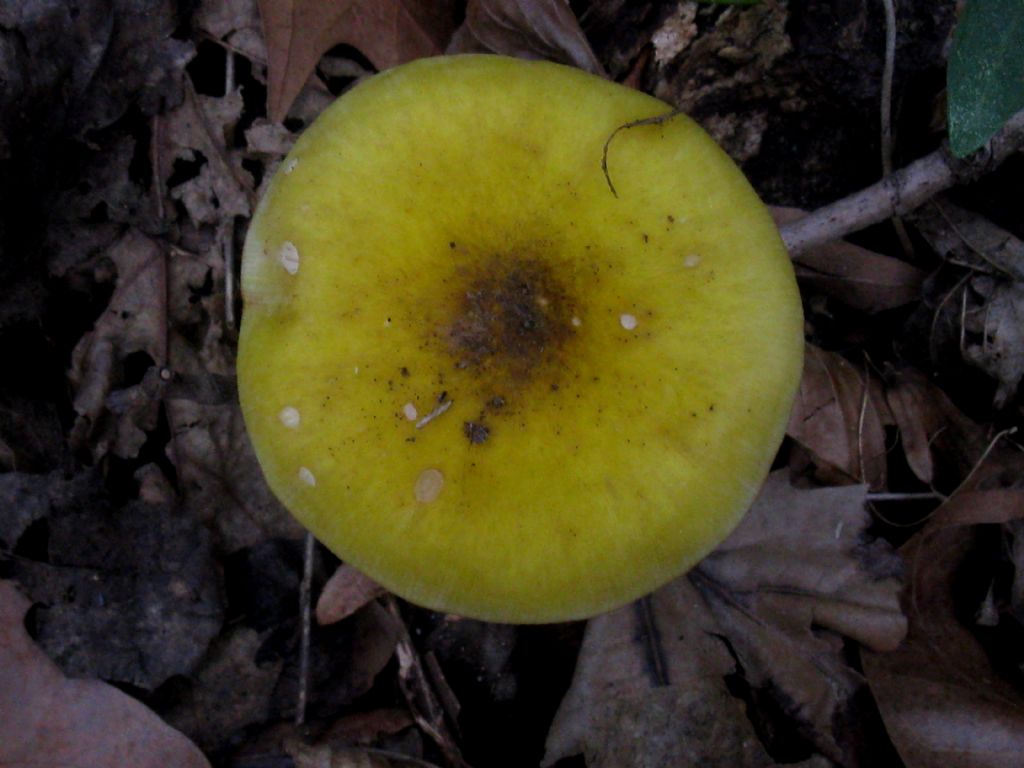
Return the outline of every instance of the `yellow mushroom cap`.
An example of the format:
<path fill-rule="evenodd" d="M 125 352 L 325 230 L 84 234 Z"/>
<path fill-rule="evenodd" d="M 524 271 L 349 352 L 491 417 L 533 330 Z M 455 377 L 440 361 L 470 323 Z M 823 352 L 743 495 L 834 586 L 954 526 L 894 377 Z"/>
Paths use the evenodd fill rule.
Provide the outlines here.
<path fill-rule="evenodd" d="M 242 283 L 245 306 L 237 365 L 245 421 L 269 485 L 292 513 L 335 553 L 405 599 L 435 609 L 492 621 L 547 622 L 591 616 L 637 598 L 691 567 L 731 531 L 753 499 L 778 448 L 798 382 L 802 358 L 802 314 L 793 271 L 769 214 L 735 165 L 694 122 L 682 116 L 619 131 L 609 146 L 608 168 L 617 196 L 602 171 L 603 146 L 618 126 L 671 111 L 657 99 L 562 65 L 475 55 L 419 60 L 371 78 L 340 98 L 302 136 L 270 184 L 251 225 L 244 249 Z"/>

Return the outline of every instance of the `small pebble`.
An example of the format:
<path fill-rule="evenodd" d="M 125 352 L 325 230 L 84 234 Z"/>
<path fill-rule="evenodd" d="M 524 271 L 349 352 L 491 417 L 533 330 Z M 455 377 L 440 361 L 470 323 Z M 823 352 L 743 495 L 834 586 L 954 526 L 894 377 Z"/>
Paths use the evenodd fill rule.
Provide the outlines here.
<path fill-rule="evenodd" d="M 634 330 L 637 326 L 638 322 L 636 317 L 631 314 L 622 314 L 620 317 L 620 323 L 623 328 L 627 330 Z"/>
<path fill-rule="evenodd" d="M 308 486 L 313 487 L 316 485 L 316 479 L 311 470 L 305 467 L 300 467 L 298 474 L 299 479 Z"/>

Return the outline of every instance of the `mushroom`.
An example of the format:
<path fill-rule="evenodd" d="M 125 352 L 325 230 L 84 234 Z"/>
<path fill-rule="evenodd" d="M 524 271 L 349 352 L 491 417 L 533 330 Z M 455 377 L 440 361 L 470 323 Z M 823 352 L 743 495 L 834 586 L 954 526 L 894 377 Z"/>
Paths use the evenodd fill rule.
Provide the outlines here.
<path fill-rule="evenodd" d="M 803 345 L 801 304 L 788 256 L 765 207 L 735 165 L 695 123 L 683 116 L 647 121 L 616 133 L 603 170 L 605 144 L 621 125 L 666 114 L 670 107 L 646 95 L 565 66 L 485 55 L 422 59 L 378 75 L 352 88 L 307 129 L 274 177 L 253 219 L 243 251 L 242 284 L 245 306 L 238 361 L 240 398 L 247 427 L 269 485 L 287 508 L 337 555 L 409 601 L 442 611 L 493 621 L 536 623 L 588 617 L 638 598 L 693 566 L 732 530 L 756 495 L 779 446 L 800 375 Z"/>

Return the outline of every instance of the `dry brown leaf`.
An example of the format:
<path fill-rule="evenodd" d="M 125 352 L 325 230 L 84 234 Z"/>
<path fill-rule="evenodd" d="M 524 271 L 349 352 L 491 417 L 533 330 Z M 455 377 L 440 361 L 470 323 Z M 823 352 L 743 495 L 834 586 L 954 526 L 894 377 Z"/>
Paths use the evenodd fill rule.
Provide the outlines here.
<path fill-rule="evenodd" d="M 237 404 L 205 405 L 189 400 L 166 399 L 165 403 L 171 434 L 168 454 L 177 469 L 180 491 L 187 503 L 218 534 L 223 550 L 230 552 L 269 538 L 302 538 L 302 528 L 275 498 L 267 486 L 252 449 Z"/>
<path fill-rule="evenodd" d="M 148 463 L 136 470 L 132 478 L 138 485 L 138 496 L 141 501 L 154 506 L 161 505 L 168 507 L 172 507 L 176 500 L 176 494 L 170 481 L 161 468 L 155 463 Z"/>
<path fill-rule="evenodd" d="M 263 118 L 258 118 L 245 133 L 247 146 L 250 151 L 256 154 L 268 156 L 271 160 L 279 160 L 284 157 L 294 144 L 297 136 L 280 124 L 271 122 Z"/>
<path fill-rule="evenodd" d="M 333 722 L 318 740 L 319 744 L 334 745 L 353 745 L 368 746 L 376 743 L 381 735 L 393 735 L 412 727 L 414 723 L 408 712 L 403 709 L 389 708 L 354 713 L 344 716 Z"/>
<path fill-rule="evenodd" d="M 910 368 L 886 375 L 886 399 L 900 432 L 901 444 L 909 466 L 917 478 L 930 486 L 938 478 L 955 486 L 963 480 L 985 449 L 986 441 L 983 429 L 961 413 L 940 388 L 933 384 L 919 371 Z"/>
<path fill-rule="evenodd" d="M 130 228 L 125 234 L 105 255 L 115 266 L 117 274 L 116 286 L 105 311 L 96 322 L 92 331 L 83 336 L 73 351 L 69 376 L 77 418 L 71 439 L 73 447 L 82 448 L 90 441 L 94 460 L 101 458 L 114 446 L 120 446 L 122 456 L 132 457 L 144 439 L 143 428 L 155 422 L 157 403 L 148 401 L 130 403 L 121 401 L 127 420 L 122 429 L 133 430 L 134 438 L 118 434 L 119 426 L 116 422 L 103 435 L 95 437 L 108 408 L 108 396 L 120 379 L 123 360 L 135 351 L 145 353 L 159 366 L 167 360 L 165 294 L 167 279 L 167 257 L 161 244 Z"/>
<path fill-rule="evenodd" d="M 333 747 L 322 745 L 308 745 L 295 740 L 288 744 L 288 753 L 293 758 L 296 768 L 438 768 L 436 764 L 390 751 L 366 748 Z"/>
<path fill-rule="evenodd" d="M 88 766 L 92 768 L 166 768 L 170 766 L 185 768 L 209 768 L 209 764 L 200 751 L 184 736 L 168 726 L 140 703 L 115 688 L 97 680 L 76 680 L 66 678 L 32 641 L 24 629 L 23 618 L 31 604 L 8 582 L 0 582 L 0 766 Z"/>
<path fill-rule="evenodd" d="M 447 50 L 448 54 L 480 52 L 501 54 L 520 58 L 549 60 L 570 65 L 604 76 L 605 70 L 593 52 L 574 14 L 565 0 L 470 0 L 467 6 L 465 21 L 455 33 Z"/>
<path fill-rule="evenodd" d="M 990 376 L 998 383 L 993 404 L 1000 409 L 1015 395 L 1024 373 L 1024 241 L 979 215 L 960 208 L 939 197 L 912 219 L 920 232 L 938 254 L 954 264 L 965 266 L 972 270 L 969 288 L 959 295 L 960 302 L 943 302 L 938 309 L 945 314 L 945 326 L 959 337 L 946 340 L 947 344 L 957 343 L 964 359 Z"/>
<path fill-rule="evenodd" d="M 631 766 L 728 766 L 737 768 L 774 765 L 755 735 L 741 702 L 731 696 L 723 679 L 737 667 L 703 598 L 685 577 L 672 582 L 646 598 L 624 608 L 597 617 L 589 622 L 571 687 L 562 702 L 548 735 L 543 765 L 548 766 L 573 755 L 583 754 L 588 768 Z"/>
<path fill-rule="evenodd" d="M 970 284 L 980 298 L 980 308 L 963 314 L 963 323 L 967 338 L 978 341 L 965 341 L 962 348 L 964 359 L 992 377 L 998 384 L 992 405 L 1001 409 L 1014 397 L 1024 376 L 1024 282 L 995 281 L 990 278 L 977 278 Z"/>
<path fill-rule="evenodd" d="M 158 402 L 163 383 L 156 367 L 149 367 L 139 384 L 110 392 L 105 402 L 106 408 L 111 417 L 110 430 L 104 443 L 115 456 L 130 458 L 136 457 L 147 439 L 149 434 L 158 424 Z"/>
<path fill-rule="evenodd" d="M 204 749 L 211 750 L 224 743 L 226 735 L 242 732 L 245 727 L 266 722 L 271 717 L 270 701 L 283 665 L 281 658 L 264 659 L 258 665 L 259 651 L 269 632 L 262 634 L 248 627 L 235 624 L 216 638 L 199 667 L 190 677 L 190 686 L 177 696 L 171 707 L 162 713 L 170 724 L 189 735 Z"/>
<path fill-rule="evenodd" d="M 864 507 L 865 487 L 849 486 L 802 491 L 789 486 L 785 472 L 776 472 L 769 478 L 755 504 L 734 533 L 689 575 L 704 596 L 752 686 L 771 690 L 785 711 L 804 727 L 807 736 L 826 755 L 841 762 L 850 758 L 851 740 L 843 730 L 850 727 L 850 699 L 861 684 L 860 676 L 844 663 L 842 635 L 881 652 L 897 647 L 906 632 L 906 621 L 899 606 L 899 560 L 884 542 L 867 540 L 865 532 L 871 519 Z"/>
<path fill-rule="evenodd" d="M 821 293 L 843 304 L 872 314 L 920 300 L 925 272 L 903 261 L 883 255 L 844 241 L 833 241 L 809 251 L 798 254 L 793 258 L 798 280 L 802 286 Z M 789 223 L 807 214 L 799 209 L 774 207 L 771 212 L 777 224 Z"/>
<path fill-rule="evenodd" d="M 1024 518 L 1024 490 L 1012 489 L 991 490 L 963 492 L 952 497 L 937 509 L 930 517 L 924 529 L 927 534 L 945 529 L 982 524 L 1001 524 Z"/>
<path fill-rule="evenodd" d="M 267 60 L 259 13 L 256 0 L 201 0 L 193 17 L 193 22 L 197 29 L 213 38 L 222 42 L 228 49 L 242 54 L 255 63 L 265 65 Z M 259 76 L 260 67 L 253 67 L 254 76 Z"/>
<path fill-rule="evenodd" d="M 275 123 L 263 118 L 257 118 L 251 127 L 245 131 L 246 144 L 248 152 L 262 160 L 265 172 L 256 193 L 258 199 L 263 197 L 280 163 L 298 138 L 298 134 L 291 132 L 282 123 Z"/>
<path fill-rule="evenodd" d="M 70 5 L 25 1 L 0 5 L 3 33 L 3 89 L 0 93 L 0 158 L 27 153 L 41 158 L 53 152 L 57 141 L 68 136 L 92 144 L 92 133 L 114 125 L 134 106 L 147 117 L 180 100 L 181 72 L 195 54 L 195 45 L 176 34 L 184 22 L 185 9 L 164 0 L 137 0 Z M 39 177 L 10 189 L 23 195 L 44 179 Z"/>
<path fill-rule="evenodd" d="M 1007 524 L 1004 529 L 1009 557 L 1013 570 L 1013 579 L 1010 590 L 1009 603 L 1009 612 L 1019 624 L 1024 625 L 1024 521 L 1017 520 Z"/>
<path fill-rule="evenodd" d="M 398 640 L 395 649 L 399 667 L 399 685 L 411 713 L 419 728 L 432 739 L 452 768 L 468 768 L 446 721 L 444 709 L 410 636 L 393 596 L 386 599 L 387 610 L 393 618 L 398 632 Z"/>
<path fill-rule="evenodd" d="M 49 512 L 46 518 L 47 554 L 45 561 L 21 556 L 6 566 L 10 575 L 37 604 L 34 619 L 36 641 L 68 676 L 103 679 L 131 685 L 138 689 L 153 690 L 173 677 L 191 673 L 223 625 L 223 601 L 219 571 L 214 563 L 207 531 L 188 515 L 175 508 L 152 506 L 134 500 L 122 506 L 114 506 L 95 471 L 65 480 L 51 477 Z"/>
<path fill-rule="evenodd" d="M 234 380 L 232 340 L 225 331 L 223 299 L 224 266 L 218 250 L 198 255 L 167 247 L 131 228 L 106 254 L 117 270 L 116 286 L 108 305 L 91 332 L 83 336 L 73 352 L 69 375 L 77 417 L 71 440 L 75 448 L 89 448 L 95 462 L 108 453 L 124 458 L 134 458 L 157 423 L 160 401 L 168 391 L 180 390 L 181 378 L 210 384 L 211 374 Z M 138 383 L 124 386 L 125 360 L 135 353 L 144 353 L 153 364 Z M 221 401 L 235 396 L 231 391 Z M 175 378 L 165 378 L 172 371 Z"/>
<path fill-rule="evenodd" d="M 519 692 L 519 681 L 512 658 L 521 635 L 520 628 L 515 625 L 477 621 L 447 614 L 423 637 L 424 660 L 427 670 L 451 722 L 457 722 L 461 704 L 445 680 L 444 669 L 456 676 L 469 672 L 474 675 L 477 690 L 486 689 L 489 700 L 497 704 L 515 701 Z"/>
<path fill-rule="evenodd" d="M 391 662 L 394 658 L 402 629 L 385 607 L 377 603 L 371 603 L 345 621 L 326 627 L 312 629 L 308 676 L 305 680 L 311 705 L 310 716 L 317 712 L 339 712 L 370 691 L 385 668 L 393 669 Z M 292 654 L 286 661 L 286 665 L 274 693 L 273 706 L 277 717 L 293 718 L 302 678 L 298 654 Z"/>
<path fill-rule="evenodd" d="M 157 424 L 160 401 L 171 382 L 165 376 L 209 377 L 210 373 L 233 378 L 232 341 L 224 327 L 224 271 L 220 239 L 234 227 L 234 217 L 249 215 L 249 196 L 237 158 L 228 154 L 227 141 L 243 106 L 238 91 L 222 99 L 196 96 L 189 90 L 183 104 L 157 121 L 154 142 L 155 165 L 169 176 L 176 160 L 205 159 L 196 176 L 171 190 L 171 196 L 181 200 L 195 225 L 207 224 L 217 235 L 207 239 L 205 252 L 196 254 L 177 248 L 170 248 L 130 228 L 93 268 L 99 282 L 111 263 L 116 270 L 116 286 L 107 308 L 92 331 L 81 339 L 73 354 L 70 375 L 78 417 L 72 437 L 74 447 L 90 449 L 94 462 L 108 453 L 133 459 Z M 126 358 L 141 352 L 155 365 L 136 383 L 123 381 Z"/>
<path fill-rule="evenodd" d="M 33 398 L 27 394 L 5 393 L 0 395 L 0 472 L 19 471 L 38 473 L 50 471 L 58 466 L 67 444 L 65 430 L 61 417 L 63 408 L 55 402 Z"/>
<path fill-rule="evenodd" d="M 351 615 L 371 601 L 385 594 L 387 590 L 365 575 L 348 564 L 341 564 L 324 586 L 316 605 L 316 619 L 321 626 L 338 622 Z"/>
<path fill-rule="evenodd" d="M 147 233 L 160 232 L 164 227 L 142 185 L 133 178 L 132 163 L 142 148 L 134 137 L 124 136 L 100 150 L 80 172 L 81 183 L 59 193 L 50 204 L 51 218 L 48 228 L 45 248 L 47 269 L 53 277 L 71 281 L 87 279 L 91 271 L 98 282 L 107 275 L 95 272 L 94 259 L 112 246 L 124 233 L 126 227 L 130 226 Z M 106 216 L 96 216 L 97 212 L 104 212 Z"/>
<path fill-rule="evenodd" d="M 236 345 L 234 334 L 226 328 L 225 307 L 225 265 L 219 243 L 197 254 L 174 248 L 170 266 L 167 301 L 169 346 L 168 365 L 173 376 L 166 382 L 166 397 L 220 405 L 237 402 L 234 361 Z"/>
<path fill-rule="evenodd" d="M 885 543 L 868 541 L 864 534 L 872 519 L 864 506 L 865 496 L 863 485 L 801 490 L 790 485 L 785 471 L 772 473 L 741 525 L 698 567 L 701 578 L 707 578 L 736 595 L 757 614 L 796 617 L 785 624 L 806 629 L 812 625 L 842 634 L 878 651 L 891 650 L 899 644 L 907 628 L 897 599 L 900 589 L 898 560 Z"/>
<path fill-rule="evenodd" d="M 34 523 L 50 514 L 52 495 L 61 488 L 63 478 L 61 473 L 54 473 L 50 475 L 37 475 L 13 471 L 0 473 L 0 550 L 8 552 L 14 551 L 21 536 Z"/>
<path fill-rule="evenodd" d="M 843 661 L 843 635 L 878 650 L 895 649 L 907 631 L 899 603 L 898 559 L 885 544 L 865 539 L 870 517 L 864 508 L 865 488 L 852 486 L 803 491 L 790 487 L 785 472 L 773 473 L 748 515 L 728 540 L 688 575 L 656 592 L 646 601 L 590 621 L 574 680 L 549 734 L 545 764 L 583 752 L 589 765 L 771 765 L 762 751 L 747 743 L 751 728 L 721 679 L 739 668 L 752 687 L 765 691 L 823 753 L 840 762 L 849 758 L 856 738 L 846 732 L 856 728 L 850 699 L 861 685 L 861 677 Z"/>
<path fill-rule="evenodd" d="M 233 252 L 235 221 L 250 215 L 254 193 L 250 174 L 242 168 L 243 151 L 230 148 L 243 105 L 239 89 L 221 98 L 199 96 L 189 87 L 184 103 L 161 121 L 156 132 L 155 164 L 160 171 L 159 184 L 163 189 L 173 174 L 193 162 L 198 163 L 195 174 L 168 190 L 171 198 L 179 200 L 188 217 L 181 217 L 180 230 L 191 235 L 192 242 L 179 238 L 184 247 L 172 247 L 166 299 L 168 318 L 168 366 L 176 384 L 182 377 L 192 381 L 212 378 L 210 374 L 234 381 L 234 336 L 233 305 L 226 290 L 225 255 Z"/>
<path fill-rule="evenodd" d="M 423 760 L 421 738 L 405 710 L 375 710 L 368 712 L 346 715 L 336 722 L 367 721 L 366 730 L 356 725 L 351 740 L 343 727 L 335 734 L 333 724 L 326 732 L 313 735 L 308 725 L 297 726 L 286 720 L 265 725 L 257 731 L 251 732 L 231 755 L 232 764 L 240 766 L 291 766 L 297 759 L 322 760 L 311 764 L 318 766 L 332 766 L 331 759 L 373 756 L 384 759 L 405 760 L 396 764 L 396 768 L 440 768 L 434 764 Z M 371 733 L 384 734 L 387 747 L 377 748 L 377 743 L 363 743 L 361 739 L 370 737 Z M 375 763 L 358 762 L 354 764 L 364 768 Z M 386 738 L 397 733 L 402 733 L 396 740 Z M 373 725 L 374 720 L 379 724 L 379 728 Z M 343 767 L 351 764 L 342 762 Z"/>
<path fill-rule="evenodd" d="M 320 57 L 336 44 L 347 44 L 359 49 L 380 71 L 413 59 L 442 53 L 453 30 L 451 3 L 426 0 L 258 0 L 268 55 L 268 117 L 275 122 L 283 120 L 293 102 L 314 70 Z"/>
<path fill-rule="evenodd" d="M 1024 493 L 1015 490 L 957 495 L 941 507 L 926 529 L 912 538 L 901 550 L 911 572 L 909 601 L 910 631 L 905 643 L 896 652 L 885 654 L 863 653 L 864 668 L 890 737 L 908 768 L 1007 768 L 1019 766 L 1024 752 L 1024 696 L 995 672 L 982 646 L 958 618 L 955 600 L 957 570 L 974 544 L 974 523 L 999 523 L 1024 518 Z"/>
<path fill-rule="evenodd" d="M 877 381 L 869 375 L 866 386 L 864 374 L 838 354 L 807 344 L 802 380 L 787 430 L 788 434 L 810 452 L 821 470 L 836 470 L 833 477 L 823 476 L 835 482 L 867 482 L 873 490 L 885 488 L 887 467 L 884 425 L 892 419 Z"/>
<path fill-rule="evenodd" d="M 16 459 L 15 452 L 7 442 L 0 435 L 0 472 L 8 472 L 15 471 L 16 467 L 15 463 Z"/>
<path fill-rule="evenodd" d="M 176 161 L 200 162 L 198 174 L 167 190 L 171 198 L 180 200 L 194 223 L 213 225 L 216 229 L 233 225 L 233 216 L 248 217 L 252 207 L 253 187 L 251 179 L 241 165 L 241 156 L 229 150 L 229 139 L 241 116 L 243 101 L 240 88 L 223 97 L 198 95 L 190 87 L 182 104 L 162 117 L 157 144 L 160 167 L 164 176 L 159 182 L 163 186 L 174 172 Z"/>
<path fill-rule="evenodd" d="M 835 241 L 800 254 L 794 260 L 797 277 L 801 285 L 820 292 L 848 306 L 870 313 L 876 313 L 920 300 L 925 272 L 904 262 L 843 241 Z"/>
<path fill-rule="evenodd" d="M 941 257 L 968 265 L 977 270 L 1002 273 L 1011 280 L 1024 281 L 1024 242 L 982 216 L 954 205 L 941 195 L 914 214 L 911 219 L 922 235 Z"/>

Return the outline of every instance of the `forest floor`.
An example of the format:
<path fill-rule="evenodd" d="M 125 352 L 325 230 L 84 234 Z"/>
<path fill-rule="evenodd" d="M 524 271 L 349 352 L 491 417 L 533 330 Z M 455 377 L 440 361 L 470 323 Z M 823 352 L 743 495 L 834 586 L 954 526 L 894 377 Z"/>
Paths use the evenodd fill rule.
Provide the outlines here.
<path fill-rule="evenodd" d="M 883 176 L 881 112 L 886 32 L 885 4 L 857 0 L 721 5 L 673 0 L 486 1 L 461 3 L 216 0 L 24 0 L 0 3 L 0 603 L 0 763 L 271 768 L 318 766 L 878 766 L 1019 765 L 1024 748 L 1024 456 L 1019 439 L 1024 368 L 1024 156 L 1020 153 L 903 216 L 793 256 L 803 300 L 808 350 L 796 411 L 764 492 L 738 531 L 697 568 L 637 604 L 586 622 L 533 626 L 490 624 L 424 610 L 387 594 L 308 539 L 264 483 L 242 422 L 235 383 L 241 245 L 264 186 L 305 126 L 350 85 L 389 65 L 442 52 L 489 51 L 570 63 L 657 96 L 692 116 L 725 148 L 783 223 L 872 184 Z M 891 163 L 897 169 L 942 147 L 945 134 L 945 72 L 956 2 L 900 4 L 894 30 Z M 318 618 L 304 638 L 303 598 Z"/>

